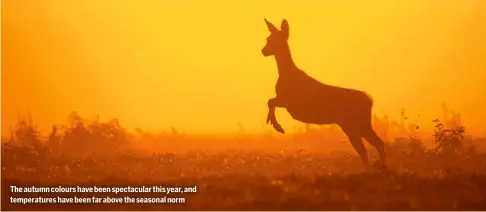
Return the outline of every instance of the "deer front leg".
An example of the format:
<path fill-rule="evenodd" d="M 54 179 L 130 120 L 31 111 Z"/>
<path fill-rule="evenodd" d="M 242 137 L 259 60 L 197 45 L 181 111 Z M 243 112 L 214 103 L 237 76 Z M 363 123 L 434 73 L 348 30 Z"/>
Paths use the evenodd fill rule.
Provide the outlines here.
<path fill-rule="evenodd" d="M 285 132 L 281 126 L 278 122 L 275 115 L 275 108 L 278 107 L 284 107 L 280 100 L 276 98 L 271 98 L 273 99 L 269 99 L 267 103 L 269 111 L 268 110 L 267 119 L 267 124 L 270 122 L 275 130 L 283 134 L 285 134 Z"/>

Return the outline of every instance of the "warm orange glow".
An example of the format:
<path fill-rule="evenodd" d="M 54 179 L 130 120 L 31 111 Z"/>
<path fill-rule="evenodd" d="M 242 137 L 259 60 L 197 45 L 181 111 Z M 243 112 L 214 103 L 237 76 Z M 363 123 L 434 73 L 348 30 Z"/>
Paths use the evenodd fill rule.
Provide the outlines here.
<path fill-rule="evenodd" d="M 8 134 L 8 130 L 17 120 L 17 115 L 30 112 L 42 131 L 48 131 L 52 124 L 65 123 L 70 112 L 75 110 L 87 118 L 100 114 L 102 118 L 119 118 L 123 126 L 131 129 L 138 127 L 149 130 L 159 130 L 174 126 L 182 131 L 205 133 L 223 133 L 237 131 L 239 121 L 249 130 L 254 132 L 271 126 L 264 125 L 267 99 L 274 97 L 274 84 L 277 78 L 275 60 L 261 56 L 261 50 L 269 33 L 264 22 L 264 17 L 278 24 L 285 17 L 290 23 L 290 44 L 296 64 L 310 75 L 325 83 L 363 90 L 375 98 L 374 112 L 398 118 L 402 107 L 415 114 L 420 113 L 417 123 L 431 125 L 431 120 L 441 114 L 440 102 L 445 101 L 451 109 L 461 112 L 469 132 L 484 132 L 486 93 L 486 0 L 452 1 L 411 1 L 407 0 L 383 1 L 267 1 L 247 0 L 233 1 L 199 0 L 174 1 L 162 0 L 3 0 L 2 5 L 2 135 Z M 283 109 L 278 109 L 277 114 L 283 125 L 290 129 L 295 123 Z"/>

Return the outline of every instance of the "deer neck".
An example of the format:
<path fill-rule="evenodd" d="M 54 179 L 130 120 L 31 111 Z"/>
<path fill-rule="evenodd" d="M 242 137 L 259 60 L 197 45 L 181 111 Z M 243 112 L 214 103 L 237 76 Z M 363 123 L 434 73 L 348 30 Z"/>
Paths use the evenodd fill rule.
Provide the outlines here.
<path fill-rule="evenodd" d="M 290 49 L 287 44 L 283 51 L 278 52 L 275 56 L 276 61 L 278 69 L 279 76 L 284 76 L 289 75 L 298 71 L 298 69 L 295 64 L 292 58 L 291 54 Z"/>

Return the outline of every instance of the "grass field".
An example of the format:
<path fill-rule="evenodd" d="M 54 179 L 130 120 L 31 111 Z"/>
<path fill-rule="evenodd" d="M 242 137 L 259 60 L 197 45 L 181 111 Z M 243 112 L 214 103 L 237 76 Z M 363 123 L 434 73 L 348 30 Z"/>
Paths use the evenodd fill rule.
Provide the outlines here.
<path fill-rule="evenodd" d="M 356 154 L 352 150 L 349 143 L 342 143 L 346 148 L 325 151 L 321 148 L 313 148 L 314 143 L 298 136 L 291 140 L 285 140 L 244 137 L 206 138 L 195 141 L 190 137 L 170 135 L 160 137 L 140 136 L 146 142 L 112 132 L 107 136 L 97 136 L 93 126 L 69 129 L 59 138 L 60 142 L 52 142 L 56 137 L 52 136 L 45 142 L 36 142 L 39 138 L 25 129 L 12 141 L 2 142 L 2 210 L 162 210 L 169 209 L 302 210 L 486 210 L 486 155 L 482 149 L 462 147 L 454 153 L 447 154 L 423 147 L 416 141 L 387 143 L 388 170 L 366 170 Z M 138 186 L 152 186 L 197 187 L 197 192 L 193 193 L 96 193 L 11 193 L 10 185 L 47 187 L 72 186 L 105 186 L 109 187 Z M 10 197 L 39 197 L 47 197 L 130 197 L 134 198 L 153 197 L 184 198 L 185 203 L 170 204 L 10 204 Z M 376 153 L 370 149 L 371 158 L 376 159 Z M 336 144 L 341 141 L 327 141 Z"/>

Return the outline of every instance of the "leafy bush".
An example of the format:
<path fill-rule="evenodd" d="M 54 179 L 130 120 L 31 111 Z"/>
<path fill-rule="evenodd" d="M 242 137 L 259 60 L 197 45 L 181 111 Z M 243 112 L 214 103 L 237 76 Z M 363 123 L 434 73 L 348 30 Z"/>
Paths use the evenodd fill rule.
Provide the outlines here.
<path fill-rule="evenodd" d="M 43 141 L 38 130 L 31 121 L 20 120 L 13 130 L 13 134 L 7 142 L 6 148 L 14 148 L 14 146 L 21 148 L 33 149 L 39 151 L 48 151 L 52 153 L 72 155 L 84 155 L 92 153 L 108 154 L 115 153 L 129 146 L 130 140 L 128 133 L 120 125 L 118 120 L 114 119 L 105 123 L 96 120 L 89 124 L 86 124 L 82 117 L 73 111 L 69 116 L 69 121 L 68 126 L 53 126 L 49 137 Z M 59 132 L 61 128 L 62 133 Z"/>
<path fill-rule="evenodd" d="M 435 131 L 434 136 L 437 146 L 436 150 L 444 154 L 455 154 L 463 147 L 465 130 L 464 126 L 459 126 L 451 128 L 446 128 L 442 122 L 438 119 L 433 121 L 435 124 Z"/>

